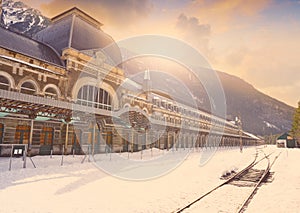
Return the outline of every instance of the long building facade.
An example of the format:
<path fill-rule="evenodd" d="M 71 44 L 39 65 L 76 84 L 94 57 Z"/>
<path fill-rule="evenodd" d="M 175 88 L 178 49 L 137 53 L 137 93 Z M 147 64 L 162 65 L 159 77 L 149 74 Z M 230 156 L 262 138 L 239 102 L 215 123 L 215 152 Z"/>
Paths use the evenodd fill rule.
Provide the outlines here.
<path fill-rule="evenodd" d="M 162 149 L 196 147 L 255 145 L 258 139 L 243 132 L 238 126 L 233 123 L 182 103 L 176 103 L 166 94 L 156 93 L 149 88 L 151 81 L 149 73 L 145 71 L 144 83 L 140 84 L 127 78 L 121 66 L 111 66 L 109 60 L 121 61 L 121 52 L 111 37 L 102 31 L 100 22 L 77 8 L 73 8 L 53 18 L 50 26 L 36 34 L 34 38 L 28 38 L 0 27 L 0 144 L 27 144 L 31 155 L 55 153 L 82 153 L 88 151 L 95 153 L 110 151 L 120 152 L 125 151 L 137 151 L 151 147 L 156 147 Z M 100 50 L 110 44 L 108 59 Z M 1 155 L 6 155 L 10 151 L 0 145 Z"/>

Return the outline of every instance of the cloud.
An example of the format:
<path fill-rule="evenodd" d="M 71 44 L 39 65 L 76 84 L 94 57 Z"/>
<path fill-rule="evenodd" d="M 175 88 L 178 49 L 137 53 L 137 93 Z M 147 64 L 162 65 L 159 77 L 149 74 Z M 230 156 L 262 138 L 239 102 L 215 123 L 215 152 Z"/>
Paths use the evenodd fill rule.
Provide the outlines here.
<path fill-rule="evenodd" d="M 226 57 L 226 62 L 229 64 L 233 67 L 237 67 L 241 65 L 244 61 L 244 60 L 247 56 L 249 53 L 249 49 L 247 47 L 243 46 L 240 47 L 230 52 Z"/>
<path fill-rule="evenodd" d="M 225 0 L 227 1 L 221 0 L 195 0 L 190 4 L 190 8 L 194 8 L 194 10 L 197 9 L 202 8 L 202 11 L 207 10 L 208 12 L 212 12 L 216 14 L 217 16 L 220 12 L 223 16 L 224 15 L 226 14 L 236 16 L 234 15 L 243 16 L 252 16 L 258 13 L 264 9 L 271 4 L 272 0 Z"/>
<path fill-rule="evenodd" d="M 218 54 L 219 64 L 217 65 L 219 69 L 239 76 L 247 81 L 263 92 L 280 99 L 291 105 L 295 106 L 300 98 L 299 92 L 300 84 L 300 65 L 299 61 L 300 49 L 300 30 L 296 28 L 290 29 L 286 26 L 280 26 L 276 25 L 276 27 L 267 30 L 256 32 L 249 32 L 243 43 L 239 42 L 239 45 L 235 47 L 228 41 L 230 48 L 220 56 L 219 51 Z M 232 38 L 237 41 L 239 39 Z"/>
<path fill-rule="evenodd" d="M 177 28 L 178 28 L 185 31 L 186 33 L 189 32 L 189 34 L 194 34 L 198 36 L 205 37 L 211 36 L 210 35 L 211 31 L 210 29 L 210 25 L 199 24 L 199 20 L 195 17 L 188 17 L 184 14 L 183 13 L 178 17 L 177 24 Z"/>
<path fill-rule="evenodd" d="M 256 14 L 268 6 L 271 1 L 269 0 L 228 0 L 226 1 L 220 0 L 216 1 L 214 1 L 211 4 L 214 9 L 219 11 L 219 12 L 223 11 L 223 14 L 226 13 L 229 15 L 231 14 L 239 16 L 252 16 Z"/>
<path fill-rule="evenodd" d="M 53 0 L 20 0 L 27 5 L 29 5 L 34 8 L 36 9 L 40 9 L 41 5 L 43 5 L 43 4 L 51 2 Z"/>
<path fill-rule="evenodd" d="M 278 97 L 278 99 L 290 105 L 290 106 L 297 107 L 298 101 L 300 101 L 299 90 L 300 92 L 300 84 L 295 84 L 297 85 L 292 85 L 279 87 L 275 86 L 276 87 L 269 87 L 264 89 L 264 92 L 272 97 L 276 97 L 274 95 L 276 94 Z"/>
<path fill-rule="evenodd" d="M 101 22 L 105 24 L 112 24 L 117 26 L 121 28 L 125 28 L 146 17 L 152 10 L 153 6 L 150 0 L 121 0 L 123 1 L 115 0 L 88 0 L 84 1 L 80 0 L 52 0 L 51 2 L 45 3 L 40 6 L 44 14 L 48 15 L 50 17 L 54 16 L 72 7 L 76 6 L 90 14 Z"/>
<path fill-rule="evenodd" d="M 211 26 L 208 24 L 200 24 L 198 19 L 195 17 L 188 17 L 183 13 L 179 15 L 177 19 L 176 28 L 183 38 L 183 39 L 187 41 L 205 54 L 209 54 L 209 40 L 211 33 Z"/>
<path fill-rule="evenodd" d="M 289 16 L 291 8 L 295 8 L 295 4 L 285 3 L 285 12 L 281 2 L 270 0 L 194 0 L 190 1 L 170 0 L 161 1 L 157 0 L 79 0 L 24 0 L 38 4 L 45 2 L 40 8 L 47 16 L 52 17 L 75 5 L 104 24 L 103 30 L 113 36 L 116 40 L 140 34 L 164 34 L 184 40 L 199 50 L 212 63 L 212 67 L 241 77 L 262 91 L 287 102 L 291 104 L 293 99 L 295 104 L 300 97 L 297 93 L 300 86 L 300 66 L 299 62 L 300 48 L 300 33 L 298 16 Z"/>
<path fill-rule="evenodd" d="M 270 87 L 282 87 L 294 85 L 298 84 L 300 81 L 300 64 L 295 62 L 297 61 L 292 56 L 289 62 L 285 54 L 289 54 L 289 52 L 296 52 L 274 48 L 268 49 L 262 49 L 255 51 L 248 55 L 244 63 L 242 63 L 241 67 L 243 70 L 245 78 L 252 82 L 255 82 L 256 85 L 262 89 Z M 282 54 L 279 53 L 280 50 Z"/>
<path fill-rule="evenodd" d="M 253 19 L 257 18 L 262 11 L 267 8 L 271 4 L 272 0 L 225 0 L 227 1 L 221 0 L 194 0 L 187 6 L 186 11 L 187 14 L 192 14 L 198 18 L 207 22 L 211 24 L 214 28 L 214 32 L 222 32 L 231 30 L 236 24 L 242 20 L 249 19 Z"/>

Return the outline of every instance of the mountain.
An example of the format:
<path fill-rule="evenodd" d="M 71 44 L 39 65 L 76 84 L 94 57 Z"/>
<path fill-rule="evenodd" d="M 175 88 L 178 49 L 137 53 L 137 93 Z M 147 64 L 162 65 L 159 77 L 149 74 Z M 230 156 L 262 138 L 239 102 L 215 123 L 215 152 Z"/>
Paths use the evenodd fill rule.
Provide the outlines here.
<path fill-rule="evenodd" d="M 36 33 L 41 30 L 47 27 L 50 23 L 50 19 L 42 15 L 41 12 L 28 6 L 22 2 L 21 1 L 3 0 L 2 7 L 3 5 L 3 11 L 1 19 L 1 23 L 8 29 L 12 31 L 20 33 L 25 35 L 29 37 L 31 37 Z"/>
<path fill-rule="evenodd" d="M 295 109 L 288 105 L 269 96 L 264 94 L 256 89 L 251 85 L 243 80 L 237 77 L 227 74 L 223 72 L 218 72 L 219 77 L 222 83 L 226 98 L 227 110 L 228 118 L 232 119 L 236 116 L 241 116 L 243 129 L 250 132 L 260 135 L 265 135 L 282 133 L 290 130 L 293 116 Z"/>
<path fill-rule="evenodd" d="M 234 120 L 235 117 L 240 116 L 242 120 L 244 130 L 259 135 L 265 135 L 281 133 L 288 131 L 291 126 L 294 108 L 262 93 L 256 89 L 251 85 L 240 78 L 221 72 L 217 72 L 225 93 L 227 110 L 227 119 Z M 162 77 L 163 74 L 153 75 L 151 80 L 158 85 L 163 85 L 162 90 L 166 89 L 168 93 L 174 93 L 178 94 L 179 99 L 184 100 L 185 93 L 181 89 L 180 84 L 178 87 L 178 82 L 171 78 L 170 76 L 176 77 L 184 83 L 193 94 L 193 99 L 201 109 L 210 112 L 210 102 L 203 86 L 194 80 L 193 76 L 180 67 L 174 68 L 173 64 L 165 66 L 166 61 L 155 61 L 151 58 L 150 60 L 141 60 L 131 61 L 123 66 L 127 76 L 134 76 L 134 74 L 147 69 L 154 70 L 161 68 L 167 72 L 166 76 Z M 3 11 L 2 22 L 6 28 L 18 32 L 30 37 L 39 31 L 47 27 L 50 23 L 50 19 L 42 15 L 39 11 L 32 8 L 19 1 L 15 2 L 11 0 L 3 0 Z M 141 84 L 143 81 L 143 75 L 139 75 L 133 79 Z M 123 53 L 130 54 L 127 50 L 121 50 Z"/>
<path fill-rule="evenodd" d="M 217 75 L 219 78 L 225 94 L 228 120 L 233 120 L 240 115 L 242 122 L 242 126 L 244 130 L 261 136 L 266 135 L 283 133 L 290 130 L 292 121 L 293 114 L 295 109 L 288 105 L 269 96 L 264 94 L 245 81 L 235 76 L 223 72 L 217 71 Z M 138 75 L 137 73 L 142 72 L 147 69 L 152 70 L 162 70 L 158 72 L 150 72 L 153 88 L 161 90 L 168 94 L 175 94 L 177 99 L 183 100 L 187 100 L 188 93 L 183 91 L 185 86 L 189 90 L 193 98 L 188 100 L 195 101 L 198 107 L 205 111 L 210 112 L 211 105 L 208 96 L 204 87 L 201 83 L 196 80 L 195 76 L 191 75 L 191 72 L 175 64 L 167 65 L 165 59 L 159 59 L 143 57 L 134 59 L 123 64 L 127 76 L 139 83 L 143 83 L 143 74 Z M 208 69 L 202 68 L 197 70 L 204 73 L 211 71 Z M 128 51 L 121 50 L 128 54 Z M 181 83 L 176 80 L 176 79 L 180 79 Z"/>

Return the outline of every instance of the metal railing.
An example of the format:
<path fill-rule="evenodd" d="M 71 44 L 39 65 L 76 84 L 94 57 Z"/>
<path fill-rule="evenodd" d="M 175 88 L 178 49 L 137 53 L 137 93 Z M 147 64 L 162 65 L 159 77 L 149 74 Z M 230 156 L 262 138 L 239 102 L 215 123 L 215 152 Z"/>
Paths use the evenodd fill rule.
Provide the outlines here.
<path fill-rule="evenodd" d="M 41 105 L 45 105 L 58 108 L 67 109 L 75 111 L 87 112 L 91 113 L 91 112 L 96 114 L 107 115 L 109 116 L 111 114 L 110 110 L 100 109 L 99 109 L 92 107 L 80 105 L 78 104 L 65 101 L 50 99 L 45 97 L 41 97 L 32 95 L 25 94 L 17 92 L 2 90 L 0 88 L 0 98 L 8 99 L 27 103 L 31 103 Z"/>

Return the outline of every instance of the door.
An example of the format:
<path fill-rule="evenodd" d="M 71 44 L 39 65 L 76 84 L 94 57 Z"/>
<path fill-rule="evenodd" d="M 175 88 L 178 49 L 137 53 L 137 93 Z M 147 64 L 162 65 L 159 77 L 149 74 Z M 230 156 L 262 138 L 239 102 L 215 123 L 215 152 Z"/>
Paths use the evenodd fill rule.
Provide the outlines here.
<path fill-rule="evenodd" d="M 80 154 L 81 152 L 80 140 L 82 136 L 81 133 L 82 135 L 82 131 L 80 130 L 73 132 L 72 141 L 72 153 L 74 149 L 74 153 L 76 154 Z"/>
<path fill-rule="evenodd" d="M 29 142 L 30 126 L 24 125 L 19 125 L 16 127 L 15 138 L 15 142 L 19 144 L 28 144 Z"/>
<path fill-rule="evenodd" d="M 40 154 L 43 155 L 48 155 L 50 154 L 53 147 L 54 135 L 54 129 L 50 127 L 43 127 L 40 138 Z"/>
<path fill-rule="evenodd" d="M 1 122 L 0 125 L 0 144 L 4 143 L 3 142 L 4 130 L 4 126 Z M 1 153 L 1 145 L 0 147 L 0 155 Z"/>
<path fill-rule="evenodd" d="M 295 148 L 295 140 L 291 139 L 287 139 L 287 148 Z"/>
<path fill-rule="evenodd" d="M 113 150 L 113 136 L 111 131 L 108 131 L 107 134 L 107 141 L 106 142 L 109 148 L 110 148 L 110 152 L 114 151 Z"/>
<path fill-rule="evenodd" d="M 0 125 L 0 144 L 4 143 L 3 142 L 4 130 L 4 126 L 1 122 Z"/>

